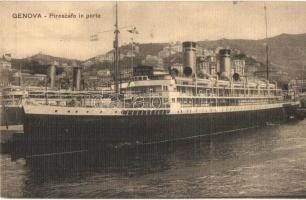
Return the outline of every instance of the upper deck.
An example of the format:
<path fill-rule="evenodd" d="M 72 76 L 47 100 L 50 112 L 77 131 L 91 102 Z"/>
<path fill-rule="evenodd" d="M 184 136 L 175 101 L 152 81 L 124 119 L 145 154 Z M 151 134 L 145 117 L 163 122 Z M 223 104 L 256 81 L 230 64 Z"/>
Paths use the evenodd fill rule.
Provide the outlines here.
<path fill-rule="evenodd" d="M 58 99 L 54 101 L 43 101 L 40 106 L 36 106 L 32 104 L 40 104 L 36 101 L 26 101 L 26 112 L 36 114 L 69 115 L 85 116 L 90 115 L 108 116 L 117 115 L 121 116 L 148 115 L 181 114 L 203 113 L 224 112 L 234 112 L 271 109 L 283 107 L 285 103 L 282 93 L 274 84 L 266 84 L 262 82 L 235 82 L 215 80 L 202 80 L 173 78 L 168 76 L 162 77 L 161 76 L 151 79 L 145 76 L 140 76 L 121 84 L 121 94 L 118 96 L 111 96 L 107 97 L 87 95 L 78 98 L 72 97 L 65 99 Z"/>
<path fill-rule="evenodd" d="M 275 84 L 267 83 L 260 81 L 228 81 L 213 79 L 197 79 L 185 78 L 177 77 L 173 79 L 169 76 L 165 76 L 165 79 L 159 78 L 154 79 L 150 79 L 146 76 L 142 76 L 138 77 L 134 77 L 131 81 L 121 84 L 121 88 L 123 93 L 143 93 L 145 96 L 147 93 L 170 92 L 177 92 L 184 96 L 202 96 L 229 97 L 237 97 L 246 96 L 250 97 L 259 96 L 265 97 L 278 96 L 278 97 L 282 96 L 282 90 L 278 89 Z"/>

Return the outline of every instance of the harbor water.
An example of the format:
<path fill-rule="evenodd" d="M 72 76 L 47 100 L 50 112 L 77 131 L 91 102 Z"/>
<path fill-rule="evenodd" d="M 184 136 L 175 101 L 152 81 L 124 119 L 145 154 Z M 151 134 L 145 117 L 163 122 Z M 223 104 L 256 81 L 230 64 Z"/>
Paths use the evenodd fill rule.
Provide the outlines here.
<path fill-rule="evenodd" d="M 306 197 L 306 120 L 303 121 L 293 121 L 282 124 L 270 124 L 264 127 L 222 134 L 203 138 L 199 138 L 178 144 L 166 144 L 137 148 L 133 150 L 117 147 L 113 150 L 103 151 L 79 152 L 63 155 L 49 155 L 33 157 L 19 156 L 11 152 L 1 154 L 1 197 L 54 198 L 190 198 L 213 197 Z"/>

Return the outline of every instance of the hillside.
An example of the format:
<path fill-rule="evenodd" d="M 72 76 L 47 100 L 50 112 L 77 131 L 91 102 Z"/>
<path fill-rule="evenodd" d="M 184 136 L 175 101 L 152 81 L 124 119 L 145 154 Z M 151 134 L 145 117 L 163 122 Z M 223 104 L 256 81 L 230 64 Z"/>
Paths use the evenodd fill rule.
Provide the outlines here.
<path fill-rule="evenodd" d="M 276 69 L 281 69 L 287 72 L 292 76 L 293 76 L 300 72 L 306 64 L 306 34 L 300 34 L 294 35 L 286 34 L 282 34 L 273 38 L 268 38 L 269 52 L 269 57 L 271 65 Z M 249 56 L 253 56 L 257 60 L 261 62 L 265 62 L 266 58 L 265 44 L 265 40 L 239 40 L 221 39 L 223 40 L 211 41 L 198 41 L 199 45 L 208 48 L 214 48 L 220 46 L 226 47 L 235 48 L 240 50 Z"/>
<path fill-rule="evenodd" d="M 282 34 L 268 39 L 270 64 L 274 70 L 282 70 L 289 73 L 290 77 L 294 78 L 302 72 L 304 66 L 306 69 L 306 34 Z M 265 64 L 266 56 L 265 45 L 265 40 L 255 40 L 233 39 L 220 39 L 222 40 L 210 41 L 198 41 L 198 45 L 209 49 L 213 49 L 217 47 L 228 47 L 238 49 L 240 50 L 248 56 L 253 58 Z M 59 62 L 60 64 L 66 63 L 70 65 L 74 62 L 81 63 L 82 61 L 57 57 L 41 54 L 37 54 L 29 58 L 21 59 L 13 59 L 13 68 L 18 69 L 21 67 L 25 69 L 29 69 L 37 73 L 39 72 L 43 73 L 48 63 L 55 61 Z M 146 55 L 151 55 L 156 56 L 168 43 L 144 43 L 142 44 L 138 44 L 139 48 L 138 60 L 144 59 Z M 131 46 L 127 45 L 120 48 L 121 53 L 129 50 Z M 99 65 L 99 63 L 95 63 L 96 56 L 85 61 L 93 61 L 93 64 Z"/>
<path fill-rule="evenodd" d="M 61 67 L 65 62 L 68 65 L 72 65 L 73 61 L 81 65 L 81 61 L 73 59 L 64 58 L 60 57 L 55 57 L 50 55 L 46 55 L 41 53 L 34 55 L 33 56 L 21 59 L 12 59 L 12 68 L 17 70 L 22 69 L 22 71 L 26 72 L 35 73 L 39 73 L 46 74 L 47 72 L 47 66 L 51 63 L 55 61 L 57 61 Z M 61 71 L 60 69 L 59 72 Z"/>
<path fill-rule="evenodd" d="M 300 74 L 304 66 L 306 70 L 306 33 L 304 34 L 282 34 L 274 37 L 268 38 L 270 66 L 275 70 L 282 70 L 289 73 L 289 76 L 292 78 Z M 209 41 L 197 41 L 198 45 L 202 47 L 210 49 L 214 49 L 217 47 L 228 47 L 234 49 L 238 49 L 249 57 L 251 57 L 259 61 L 259 62 L 266 63 L 266 58 L 265 39 L 257 40 L 231 39 L 219 39 L 221 40 Z M 143 58 L 147 55 L 157 56 L 158 52 L 162 50 L 162 48 L 169 44 L 165 43 L 146 43 L 144 44 L 139 44 L 139 57 Z M 127 49 L 126 45 L 122 50 Z"/>

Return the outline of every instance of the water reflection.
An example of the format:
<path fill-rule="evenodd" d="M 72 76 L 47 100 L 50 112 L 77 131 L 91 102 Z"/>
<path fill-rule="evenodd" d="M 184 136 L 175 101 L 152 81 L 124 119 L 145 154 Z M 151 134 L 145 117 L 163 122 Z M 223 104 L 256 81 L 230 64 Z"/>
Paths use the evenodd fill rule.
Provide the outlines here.
<path fill-rule="evenodd" d="M 23 175 L 20 196 L 26 197 L 95 198 L 162 198 L 167 197 L 184 198 L 191 197 L 195 198 L 206 197 L 238 197 L 302 195 L 306 193 L 306 171 L 305 167 L 306 157 L 306 135 L 302 133 L 306 126 L 305 121 L 295 124 L 275 125 L 233 133 L 199 138 L 189 141 L 156 145 L 123 148 L 105 149 L 100 146 L 92 147 L 87 151 L 69 154 L 32 157 L 24 155 L 22 159 L 17 159 L 19 165 L 13 162 L 12 166 L 18 166 Z M 7 168 L 5 173 L 10 174 Z"/>
<path fill-rule="evenodd" d="M 229 135 L 220 135 L 180 142 L 145 146 L 117 148 L 109 148 L 105 149 L 99 147 L 84 151 L 69 154 L 40 156 L 25 156 L 26 164 L 29 170 L 29 179 L 35 183 L 39 184 L 44 182 L 57 180 L 61 181 L 66 178 L 70 179 L 71 177 L 80 178 L 97 173 L 115 173 L 120 176 L 140 176 L 151 173 L 158 173 L 170 169 L 173 165 L 177 165 L 181 162 L 188 165 L 188 161 L 202 164 L 227 160 L 232 161 L 236 161 L 240 158 L 254 154 L 259 150 L 263 153 L 264 150 L 267 154 L 271 151 L 279 136 L 273 128 L 267 127 L 263 132 L 259 129 L 253 130 L 249 130 L 248 133 L 243 132 L 239 132 Z M 265 134 L 268 129 L 270 134 Z"/>

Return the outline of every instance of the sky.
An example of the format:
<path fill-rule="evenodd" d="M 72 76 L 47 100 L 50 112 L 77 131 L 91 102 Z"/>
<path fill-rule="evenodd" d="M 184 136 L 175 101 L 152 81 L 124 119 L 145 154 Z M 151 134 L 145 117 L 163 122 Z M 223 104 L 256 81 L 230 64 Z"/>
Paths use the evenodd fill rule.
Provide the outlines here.
<path fill-rule="evenodd" d="M 56 56 L 84 60 L 94 56 L 102 54 L 112 49 L 114 21 L 114 2 L 10 2 L 0 1 L 0 19 L 1 24 L 0 35 L 0 55 L 4 53 L 11 53 L 13 57 L 21 58 L 40 53 Z M 264 2 L 171 2 L 118 2 L 119 27 L 123 27 L 120 31 L 120 44 L 130 43 L 132 37 L 135 42 L 148 43 L 163 42 L 213 40 L 224 38 L 233 39 L 261 39 L 265 37 Z M 306 33 L 306 2 L 266 2 L 268 25 L 268 36 L 272 37 L 283 33 L 294 34 Z M 99 14 L 100 18 L 93 18 L 59 19 L 49 18 L 49 13 L 62 14 Z M 24 14 L 32 13 L 41 14 L 43 18 L 13 18 L 17 13 Z M 126 26 L 135 26 L 140 34 L 132 34 L 128 32 Z M 90 41 L 90 35 L 98 33 L 99 41 Z"/>

